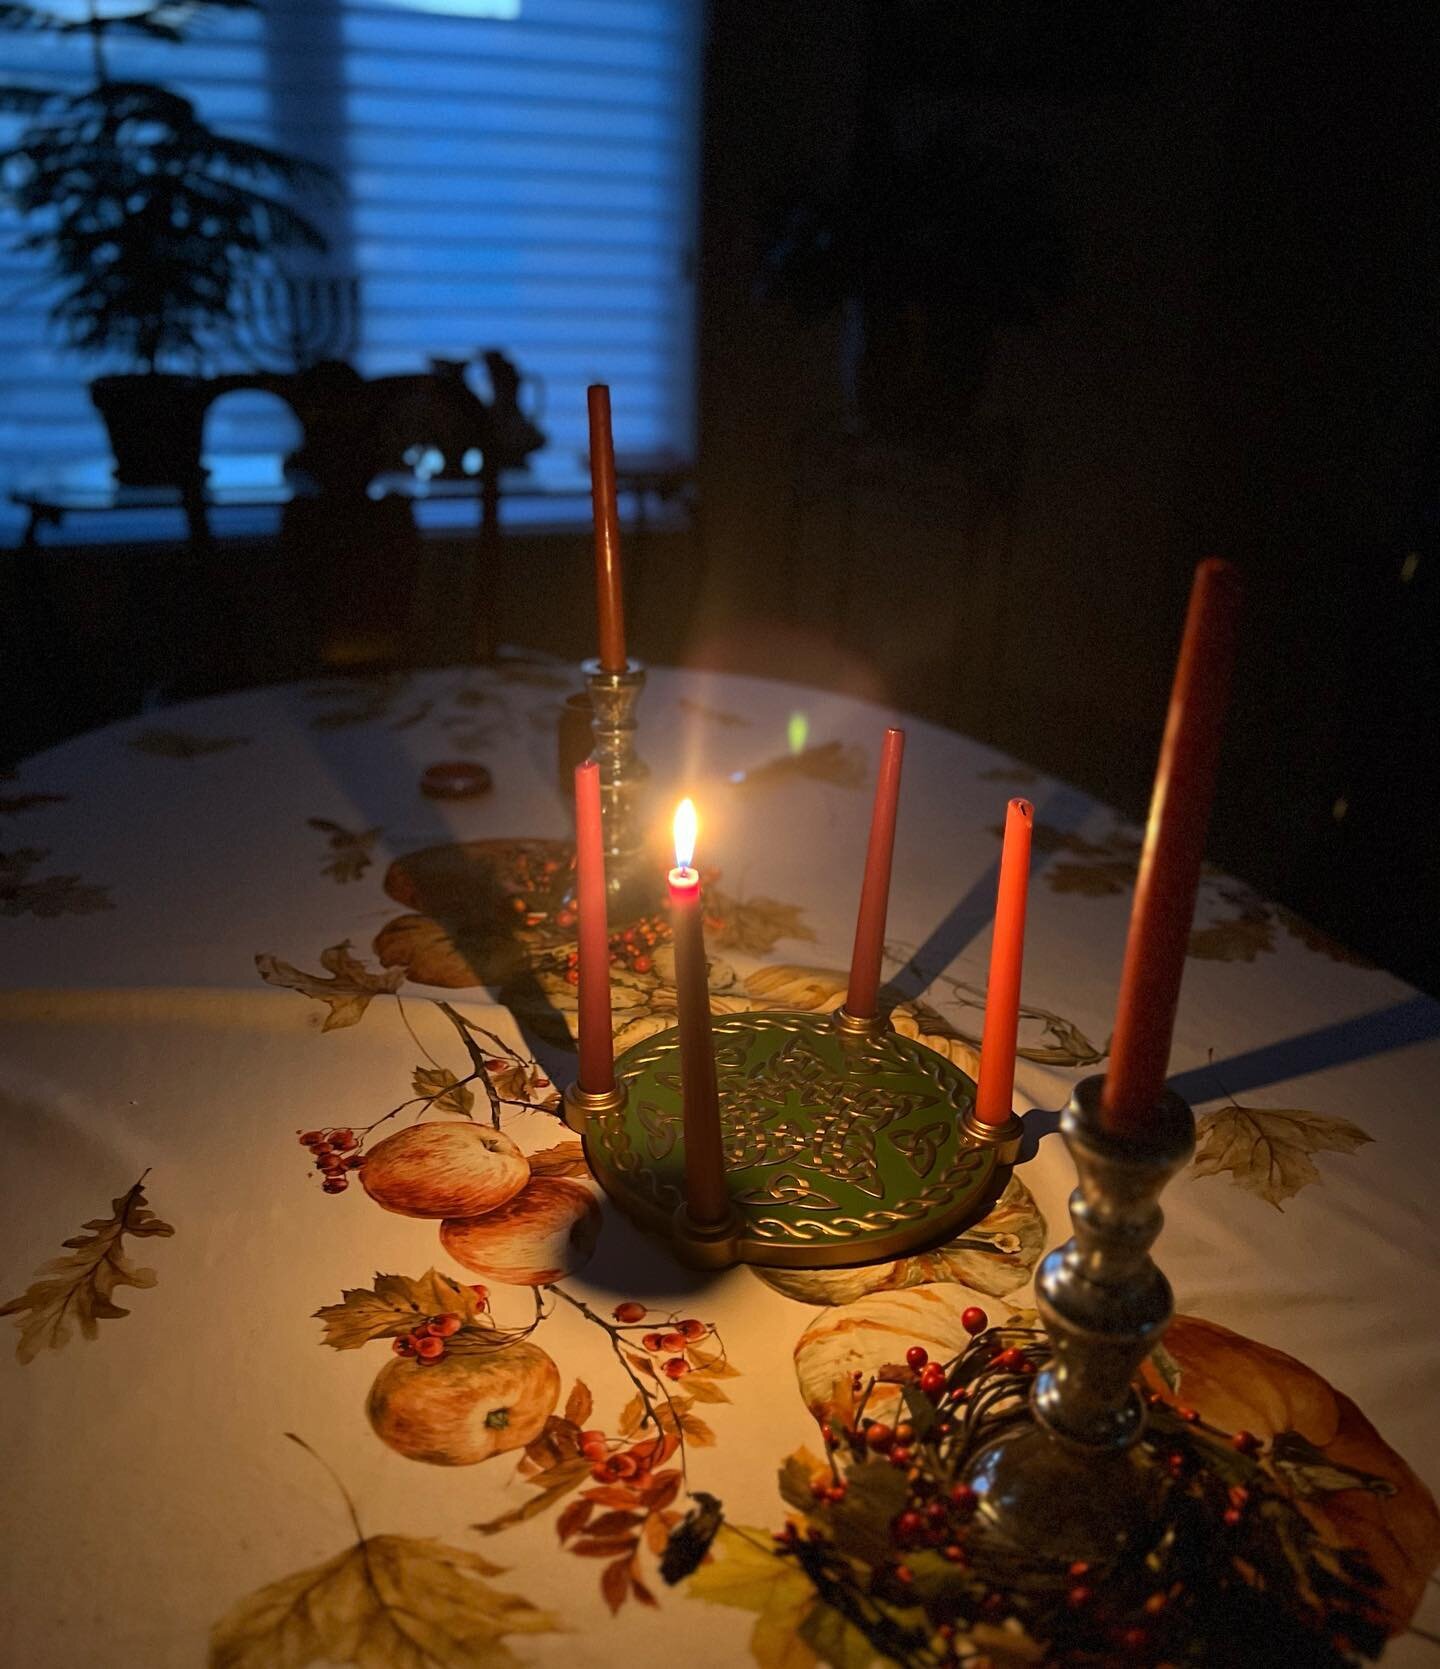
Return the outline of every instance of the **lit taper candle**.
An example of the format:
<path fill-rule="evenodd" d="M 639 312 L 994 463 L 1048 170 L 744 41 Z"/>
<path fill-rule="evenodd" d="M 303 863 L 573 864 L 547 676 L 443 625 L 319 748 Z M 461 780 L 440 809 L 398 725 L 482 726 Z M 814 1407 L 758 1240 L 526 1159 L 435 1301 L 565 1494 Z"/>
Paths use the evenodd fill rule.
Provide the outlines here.
<path fill-rule="evenodd" d="M 881 754 L 844 1012 L 858 1020 L 873 1020 L 877 1014 L 904 744 L 904 731 L 893 727 L 886 730 Z"/>
<path fill-rule="evenodd" d="M 589 759 L 575 769 L 576 839 L 576 887 L 579 923 L 578 954 L 578 1004 L 579 1088 L 590 1094 L 606 1093 L 614 1088 L 613 1039 L 606 887 L 598 764 Z"/>
<path fill-rule="evenodd" d="M 975 1117 L 990 1126 L 1001 1126 L 1011 1117 L 1012 1109 L 1030 853 L 1034 806 L 1018 797 L 1008 802 L 1003 842 L 984 1016 Z"/>
<path fill-rule="evenodd" d="M 676 865 L 669 873 L 669 908 L 673 939 L 682 1078 L 686 1208 L 691 1221 L 701 1226 L 725 1222 L 730 1210 L 724 1170 L 699 875 L 693 864 L 698 819 L 692 801 L 683 799 L 673 819 Z"/>

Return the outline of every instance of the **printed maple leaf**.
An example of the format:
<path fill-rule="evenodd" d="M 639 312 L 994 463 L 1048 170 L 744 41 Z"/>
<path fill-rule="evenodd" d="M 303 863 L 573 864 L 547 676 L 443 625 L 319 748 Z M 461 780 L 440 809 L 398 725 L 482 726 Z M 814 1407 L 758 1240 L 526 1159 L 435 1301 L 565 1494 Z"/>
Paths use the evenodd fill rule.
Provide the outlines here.
<path fill-rule="evenodd" d="M 369 1669 L 506 1669 L 520 1662 L 503 1642 L 508 1635 L 557 1632 L 558 1620 L 519 1595 L 494 1589 L 479 1579 L 499 1575 L 504 1570 L 474 1553 L 434 1540 L 395 1535 L 367 1536 L 331 1559 L 270 1584 L 241 1601 L 211 1630 L 210 1669 L 300 1669 L 309 1664 L 353 1664 Z"/>
<path fill-rule="evenodd" d="M 256 955 L 254 963 L 265 983 L 292 990 L 326 1003 L 330 1010 L 320 1030 L 326 1031 L 354 1025 L 360 1020 L 374 995 L 394 993 L 406 977 L 402 967 L 373 973 L 350 953 L 350 941 L 346 940 L 321 952 L 320 961 L 333 977 L 328 978 L 303 972 L 269 954 Z"/>
<path fill-rule="evenodd" d="M 737 900 L 712 887 L 706 899 L 707 915 L 718 919 L 719 926 L 706 933 L 711 950 L 723 949 L 755 954 L 768 954 L 781 938 L 813 941 L 816 935 L 806 923 L 801 907 L 762 897 Z"/>
<path fill-rule="evenodd" d="M 1200 1116 L 1197 1122 L 1197 1145 L 1193 1168 L 1197 1175 L 1215 1175 L 1228 1170 L 1237 1185 L 1282 1210 L 1280 1202 L 1295 1195 L 1305 1186 L 1320 1181 L 1320 1174 L 1310 1155 L 1319 1152 L 1350 1153 L 1373 1139 L 1356 1125 L 1345 1120 L 1301 1110 L 1264 1110 L 1232 1104 Z"/>
<path fill-rule="evenodd" d="M 154 1269 L 132 1265 L 124 1254 L 123 1237 L 172 1236 L 175 1228 L 157 1217 L 146 1203 L 143 1187 L 146 1172 L 124 1196 L 112 1200 L 112 1217 L 85 1222 L 84 1232 L 63 1241 L 71 1255 L 49 1261 L 35 1272 L 49 1278 L 35 1281 L 23 1294 L 0 1306 L 0 1315 L 14 1315 L 21 1334 L 16 1353 L 21 1363 L 31 1362 L 42 1349 L 58 1350 L 66 1346 L 77 1323 L 84 1338 L 95 1339 L 99 1320 L 120 1318 L 131 1312 L 113 1302 L 114 1291 L 121 1286 L 149 1288 L 159 1279 Z"/>
<path fill-rule="evenodd" d="M 251 739 L 247 737 L 226 737 L 204 736 L 177 730 L 147 729 L 129 738 L 127 743 L 132 749 L 158 757 L 187 760 L 248 745 Z"/>
<path fill-rule="evenodd" d="M 417 1096 L 433 1097 L 429 1110 L 434 1112 L 451 1113 L 466 1117 L 471 1116 L 474 1104 L 474 1095 L 468 1086 L 460 1083 L 455 1073 L 447 1068 L 416 1067 L 412 1081 Z"/>
<path fill-rule="evenodd" d="M 446 1313 L 457 1314 L 467 1327 L 483 1327 L 478 1298 L 472 1289 L 431 1268 L 419 1279 L 377 1272 L 373 1289 L 360 1288 L 344 1290 L 341 1304 L 324 1306 L 314 1314 L 325 1327 L 324 1342 L 340 1350 L 357 1348 L 373 1340 L 394 1337 L 410 1332 L 418 1319 Z"/>

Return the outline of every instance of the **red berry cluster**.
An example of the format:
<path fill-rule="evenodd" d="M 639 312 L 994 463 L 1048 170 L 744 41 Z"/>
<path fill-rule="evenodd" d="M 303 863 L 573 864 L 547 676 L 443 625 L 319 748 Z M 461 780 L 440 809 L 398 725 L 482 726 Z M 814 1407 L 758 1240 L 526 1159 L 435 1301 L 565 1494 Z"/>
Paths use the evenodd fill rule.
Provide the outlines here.
<path fill-rule="evenodd" d="M 574 869 L 573 855 L 567 863 L 556 857 L 542 857 L 523 849 L 515 854 L 506 879 L 510 908 L 526 927 L 537 927 L 549 920 L 552 914 L 548 901 L 558 890 L 557 877 L 563 869 Z M 555 918 L 557 927 L 567 925 L 558 919 L 561 914 L 570 914 L 570 926 L 574 921 L 573 912 L 562 908 Z"/>
<path fill-rule="evenodd" d="M 392 1348 L 398 1356 L 428 1365 L 437 1361 L 446 1353 L 446 1341 L 461 1331 L 463 1324 L 461 1317 L 452 1313 L 443 1313 L 424 1320 L 412 1328 L 408 1334 L 395 1338 Z"/>
<path fill-rule="evenodd" d="M 363 1162 L 354 1132 L 348 1128 L 327 1130 L 311 1130 L 299 1134 L 298 1140 L 313 1156 L 314 1168 L 322 1174 L 324 1191 L 333 1194 L 343 1192 L 348 1186 L 347 1172 L 359 1168 Z"/>
<path fill-rule="evenodd" d="M 706 1337 L 711 1329 L 697 1318 L 675 1319 L 671 1318 L 663 1327 L 644 1331 L 639 1342 L 642 1349 L 650 1356 L 667 1356 L 660 1364 L 660 1371 L 674 1381 L 691 1371 L 691 1366 L 684 1353 L 689 1346 Z M 614 1308 L 613 1315 L 622 1327 L 634 1327 L 643 1321 L 648 1312 L 646 1306 L 633 1300 L 624 1302 Z"/>
<path fill-rule="evenodd" d="M 670 926 L 662 915 L 652 915 L 640 918 L 631 925 L 611 933 L 608 940 L 610 962 L 612 966 L 623 966 L 638 974 L 650 974 L 654 969 L 653 951 L 657 945 L 670 939 Z M 573 985 L 579 982 L 579 951 L 572 949 L 566 954 L 564 971 L 567 982 Z M 555 916 L 556 925 L 565 928 L 574 927 L 575 915 L 567 906 Z"/>

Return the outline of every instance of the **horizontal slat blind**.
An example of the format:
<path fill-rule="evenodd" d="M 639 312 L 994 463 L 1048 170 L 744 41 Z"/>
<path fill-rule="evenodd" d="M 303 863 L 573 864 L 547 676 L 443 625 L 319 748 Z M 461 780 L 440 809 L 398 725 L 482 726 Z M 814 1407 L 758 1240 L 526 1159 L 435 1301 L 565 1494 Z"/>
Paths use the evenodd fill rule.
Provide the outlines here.
<path fill-rule="evenodd" d="M 690 453 L 693 445 L 693 250 L 698 144 L 700 0 L 270 0 L 263 13 L 212 16 L 182 45 L 116 39 L 111 71 L 119 79 L 155 79 L 188 95 L 216 127 L 327 163 L 344 181 L 344 201 L 314 213 L 332 239 L 328 268 L 360 278 L 357 366 L 367 375 L 424 370 L 429 356 L 460 359 L 497 346 L 543 384 L 542 424 L 550 444 L 534 461 L 537 474 L 560 487 L 583 487 L 586 383 L 612 382 L 619 448 Z M 35 260 L 0 248 L 0 494 L 17 480 L 107 452 L 103 431 L 85 385 L 109 366 L 62 351 L 44 327 L 46 296 Z M 234 396 L 213 411 L 206 446 L 220 478 L 226 456 L 284 450 L 294 443 L 291 421 L 273 402 Z M 84 40 L 0 34 L 5 79 L 79 88 L 91 79 Z M 94 538 L 102 524 L 87 517 L 69 535 Z M 9 246 L 20 227 L 0 219 L 0 244 Z M 1 118 L 0 141 L 11 142 L 21 123 Z M 6 499 L 4 528 L 13 536 L 20 522 Z"/>

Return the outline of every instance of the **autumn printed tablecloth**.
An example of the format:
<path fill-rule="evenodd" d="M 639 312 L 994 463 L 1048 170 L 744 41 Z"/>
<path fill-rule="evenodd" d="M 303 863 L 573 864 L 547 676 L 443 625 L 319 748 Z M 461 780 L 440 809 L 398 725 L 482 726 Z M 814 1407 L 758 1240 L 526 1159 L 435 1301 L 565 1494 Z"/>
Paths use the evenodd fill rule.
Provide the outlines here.
<path fill-rule="evenodd" d="M 656 669 L 641 700 L 640 751 L 651 767 L 657 841 L 681 793 L 700 804 L 715 1009 L 829 1009 L 841 998 L 878 744 L 887 722 L 909 731 L 887 961 L 897 1026 L 974 1071 L 1003 804 L 1016 791 L 1035 801 L 1036 833 L 1018 1092 L 1039 1144 L 985 1220 L 931 1254 L 826 1274 L 688 1274 L 611 1210 L 556 1112 L 575 1012 L 566 809 L 556 786 L 555 729 L 572 671 L 515 655 L 493 666 L 251 691 L 123 722 L 37 757 L 0 785 L 0 1090 L 4 1097 L 0 1291 L 13 1349 L 0 1364 L 7 1513 L 4 1577 L 8 1661 L 35 1665 L 538 1664 L 868 1662 L 868 1648 L 767 1545 L 787 1514 L 778 1474 L 818 1444 L 816 1421 L 842 1408 L 855 1370 L 895 1360 L 913 1343 L 954 1354 L 967 1306 L 1025 1319 L 1034 1264 L 1066 1234 L 1071 1169 L 1050 1117 L 1079 1075 L 1102 1069 L 1139 839 L 1102 806 L 964 738 L 866 705 L 780 683 Z M 1217 872 L 1204 881 L 1171 1067 L 1200 1120 L 1196 1163 L 1169 1189 L 1159 1254 L 1182 1312 L 1153 1371 L 1209 1419 L 1256 1432 L 1325 1533 L 1363 1548 L 1383 1575 L 1396 1664 L 1436 1661 L 1437 1444 L 1436 1006 Z M 672 1023 L 675 993 L 662 920 L 616 924 L 616 1041 L 622 1047 Z M 493 793 L 443 804 L 418 791 L 426 765 L 469 757 L 491 768 Z"/>

